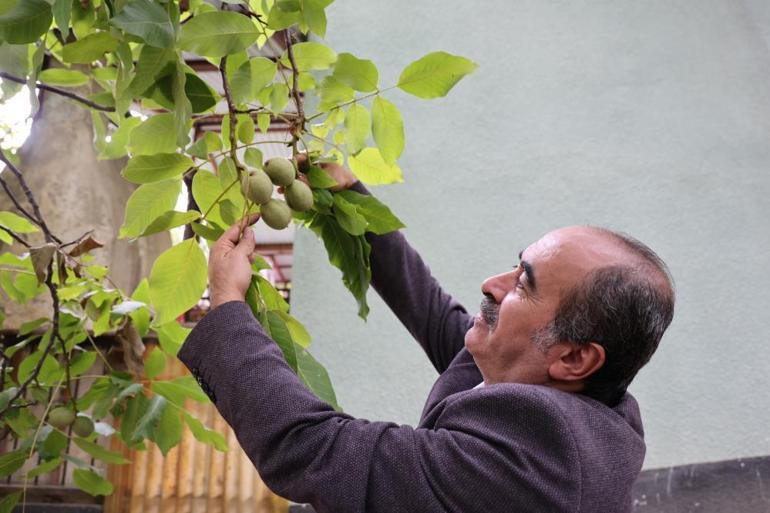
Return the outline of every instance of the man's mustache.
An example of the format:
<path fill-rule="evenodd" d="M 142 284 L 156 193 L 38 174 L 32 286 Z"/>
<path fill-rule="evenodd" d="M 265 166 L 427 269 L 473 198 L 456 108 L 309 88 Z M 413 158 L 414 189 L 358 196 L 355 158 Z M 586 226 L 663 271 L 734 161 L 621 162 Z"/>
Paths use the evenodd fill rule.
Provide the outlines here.
<path fill-rule="evenodd" d="M 492 329 L 494 328 L 498 319 L 499 308 L 493 296 L 490 294 L 485 293 L 480 306 L 480 313 L 487 325 Z"/>

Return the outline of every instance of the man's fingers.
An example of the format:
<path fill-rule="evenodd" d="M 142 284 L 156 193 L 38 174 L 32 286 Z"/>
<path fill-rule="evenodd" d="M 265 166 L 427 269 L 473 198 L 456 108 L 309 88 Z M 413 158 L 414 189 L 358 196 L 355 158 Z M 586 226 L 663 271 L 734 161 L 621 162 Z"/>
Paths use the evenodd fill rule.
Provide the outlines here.
<path fill-rule="evenodd" d="M 226 248 L 231 248 L 237 245 L 241 237 L 241 231 L 248 226 L 255 223 L 259 218 L 259 214 L 255 213 L 241 219 L 226 230 L 218 240 L 216 246 L 220 246 Z"/>
<path fill-rule="evenodd" d="M 248 257 L 252 253 L 254 252 L 256 246 L 256 242 L 253 230 L 250 228 L 246 228 L 243 233 L 243 236 L 233 250 L 242 254 Z"/>

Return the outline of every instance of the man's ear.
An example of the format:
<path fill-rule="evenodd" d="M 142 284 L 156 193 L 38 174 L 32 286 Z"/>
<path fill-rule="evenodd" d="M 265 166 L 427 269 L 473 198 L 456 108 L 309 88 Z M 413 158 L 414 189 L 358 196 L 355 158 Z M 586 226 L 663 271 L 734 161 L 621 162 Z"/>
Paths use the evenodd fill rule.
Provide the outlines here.
<path fill-rule="evenodd" d="M 606 358 L 605 349 L 595 341 L 586 344 L 560 343 L 550 349 L 552 361 L 549 367 L 549 376 L 553 381 L 574 382 L 584 380 L 596 372 L 604 365 Z"/>

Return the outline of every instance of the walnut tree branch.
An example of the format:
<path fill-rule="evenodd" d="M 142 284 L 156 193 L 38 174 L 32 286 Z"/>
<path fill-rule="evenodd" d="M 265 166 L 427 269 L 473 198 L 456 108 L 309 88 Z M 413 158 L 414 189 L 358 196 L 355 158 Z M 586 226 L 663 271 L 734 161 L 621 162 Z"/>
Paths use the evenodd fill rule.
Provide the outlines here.
<path fill-rule="evenodd" d="M 33 86 L 38 89 L 47 91 L 69 98 L 94 109 L 106 112 L 115 112 L 115 108 L 98 104 L 64 89 L 40 83 L 37 83 Z M 21 84 L 27 85 L 27 80 L 17 77 L 6 72 L 0 71 L 0 77 L 7 80 Z"/>
<path fill-rule="evenodd" d="M 43 230 L 46 241 L 50 242 L 54 241 L 60 244 L 62 241 L 51 233 L 43 218 L 38 205 L 22 174 L 10 160 L 8 160 L 0 148 L 0 161 L 4 162 L 10 171 L 15 175 L 33 210 L 34 217 L 30 216 L 29 213 L 24 210 L 14 200 L 14 203 L 26 216 Z M 5 182 L 2 187 L 8 192 Z"/>

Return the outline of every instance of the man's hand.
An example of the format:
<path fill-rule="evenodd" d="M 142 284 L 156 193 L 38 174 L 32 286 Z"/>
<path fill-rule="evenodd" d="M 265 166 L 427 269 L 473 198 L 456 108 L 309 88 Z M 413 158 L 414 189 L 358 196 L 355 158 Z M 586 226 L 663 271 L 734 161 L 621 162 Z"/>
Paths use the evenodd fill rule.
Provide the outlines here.
<path fill-rule="evenodd" d="M 321 163 L 317 165 L 338 184 L 330 189 L 335 192 L 348 189 L 358 181 L 355 175 L 348 169 L 342 165 L 335 163 Z M 308 157 L 304 154 L 298 154 L 296 158 L 298 166 L 302 169 Z M 302 173 L 299 174 L 299 179 L 307 183 L 307 177 Z"/>
<path fill-rule="evenodd" d="M 260 216 L 254 214 L 241 220 L 229 228 L 217 241 L 211 249 L 209 260 L 209 279 L 211 306 L 212 309 L 228 301 L 244 301 L 246 292 L 251 282 L 253 255 L 256 244 L 253 231 L 250 227 Z"/>

